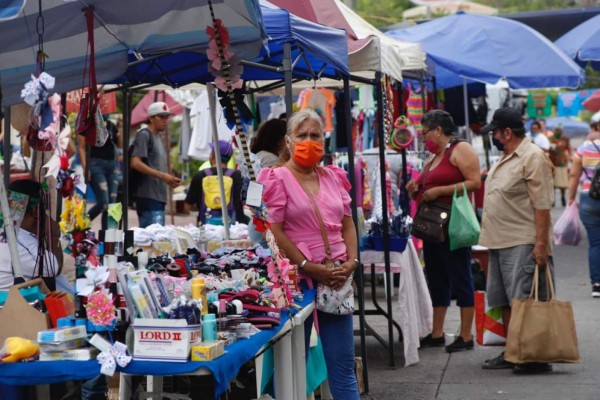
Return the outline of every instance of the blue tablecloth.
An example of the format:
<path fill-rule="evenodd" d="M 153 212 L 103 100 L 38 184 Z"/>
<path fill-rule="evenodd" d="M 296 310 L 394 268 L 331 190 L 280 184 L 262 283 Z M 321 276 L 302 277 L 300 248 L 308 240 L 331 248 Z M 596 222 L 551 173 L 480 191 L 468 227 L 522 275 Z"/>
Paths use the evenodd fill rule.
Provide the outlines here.
<path fill-rule="evenodd" d="M 240 340 L 225 348 L 226 354 L 215 360 L 208 362 L 191 362 L 181 363 L 134 361 L 120 371 L 133 375 L 161 375 L 166 376 L 190 373 L 201 368 L 207 368 L 215 378 L 215 391 L 217 396 L 225 391 L 230 381 L 237 376 L 240 368 L 247 362 L 251 360 L 261 347 L 268 343 L 280 330 L 290 316 L 285 311 L 281 316 L 281 325 L 269 330 L 264 330 L 248 339 Z M 30 385 L 49 384 L 67 381 L 91 379 L 99 374 L 100 366 L 96 360 L 89 361 L 54 361 L 42 362 L 38 361 L 22 363 L 0 364 L 0 383 L 11 385 Z M 299 306 L 305 307 L 314 301 L 315 295 L 315 289 L 304 292 L 304 299 Z"/>

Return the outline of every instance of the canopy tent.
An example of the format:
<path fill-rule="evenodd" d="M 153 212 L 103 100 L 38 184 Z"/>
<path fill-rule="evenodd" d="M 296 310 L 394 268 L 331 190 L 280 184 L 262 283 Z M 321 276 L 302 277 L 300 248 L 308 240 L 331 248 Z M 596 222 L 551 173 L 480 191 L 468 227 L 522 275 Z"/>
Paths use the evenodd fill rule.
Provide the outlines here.
<path fill-rule="evenodd" d="M 595 91 L 590 97 L 585 100 L 582 104 L 587 110 L 595 112 L 600 110 L 600 91 Z"/>
<path fill-rule="evenodd" d="M 582 23 L 563 35 L 555 42 L 556 46 L 563 50 L 565 53 L 583 67 L 590 61 L 595 69 L 600 71 L 600 14 L 596 16 Z"/>
<path fill-rule="evenodd" d="M 465 11 L 475 14 L 494 15 L 498 14 L 498 9 L 470 1 L 445 1 L 433 0 L 433 1 L 410 8 L 404 11 L 402 14 L 403 19 L 407 20 L 408 19 L 431 18 L 432 14 L 450 14 L 459 11 Z"/>
<path fill-rule="evenodd" d="M 150 8 L 146 0 L 90 0 L 85 3 L 78 1 L 46 0 L 42 3 L 43 33 L 43 50 L 49 56 L 45 64 L 45 71 L 56 78 L 55 92 L 65 92 L 82 87 L 83 68 L 85 64 L 87 36 L 86 20 L 82 9 L 82 5 L 94 7 L 95 21 L 94 33 L 96 54 L 96 70 L 98 82 L 109 82 L 124 74 L 128 65 L 128 52 L 134 52 L 149 55 L 185 50 L 205 51 L 209 38 L 205 31 L 206 25 L 213 25 L 206 1 L 183 0 L 176 2 L 154 2 Z M 3 105 L 20 103 L 20 93 L 23 86 L 37 70 L 36 57 L 38 38 L 36 23 L 38 16 L 38 2 L 28 1 L 20 15 L 14 19 L 0 22 L 0 80 L 4 96 Z M 256 58 L 266 35 L 257 1 L 245 0 L 214 0 L 214 11 L 229 29 L 232 51 L 244 59 Z"/>
<path fill-rule="evenodd" d="M 588 134 L 590 128 L 588 123 L 571 118 L 567 117 L 557 117 L 555 118 L 550 118 L 546 120 L 546 127 L 551 130 L 560 127 L 566 135 L 571 137 L 576 136 L 583 136 Z"/>
<path fill-rule="evenodd" d="M 476 15 L 460 12 L 454 15 L 437 19 L 406 29 L 385 32 L 392 37 L 421 44 L 430 59 L 434 61 L 436 69 L 436 83 L 439 88 L 456 86 L 457 77 L 472 81 L 495 83 L 503 77 L 507 80 L 511 88 L 577 87 L 584 81 L 584 71 L 546 38 L 526 25 L 510 20 L 493 16 Z M 439 67 L 449 71 L 440 70 L 440 77 L 437 73 Z"/>
<path fill-rule="evenodd" d="M 290 14 L 287 10 L 271 7 L 267 4 L 260 7 L 268 38 L 258 57 L 247 59 L 253 62 L 245 62 L 242 78 L 246 80 L 259 80 L 282 79 L 283 70 L 284 44 L 290 43 L 294 74 L 306 77 L 319 75 L 339 78 L 340 73 L 348 74 L 348 59 L 346 37 L 343 31 L 318 25 Z M 130 66 L 124 74 L 112 82 L 129 85 L 146 84 L 165 84 L 175 88 L 194 82 L 205 83 L 214 80 L 214 76 L 208 71 L 207 58 L 203 52 L 181 51 L 146 59 L 144 54 L 130 54 Z"/>
<path fill-rule="evenodd" d="M 342 29 L 346 31 L 348 43 L 349 61 L 349 68 L 352 73 L 357 73 L 367 71 L 380 71 L 398 80 L 402 80 L 402 71 L 425 69 L 425 55 L 417 43 L 408 43 L 392 39 L 388 37 L 367 22 L 339 0 L 269 0 L 275 5 L 288 10 L 299 17 L 331 27 Z"/>

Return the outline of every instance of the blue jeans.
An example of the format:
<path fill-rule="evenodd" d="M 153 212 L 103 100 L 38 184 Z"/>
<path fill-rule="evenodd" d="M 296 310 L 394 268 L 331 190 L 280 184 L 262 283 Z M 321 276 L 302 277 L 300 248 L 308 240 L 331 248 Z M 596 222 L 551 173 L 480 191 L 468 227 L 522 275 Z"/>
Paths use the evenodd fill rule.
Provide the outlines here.
<path fill-rule="evenodd" d="M 88 213 L 91 220 L 95 219 L 97 216 L 107 210 L 110 203 L 115 203 L 117 198 L 118 183 L 116 171 L 117 164 L 114 160 L 110 160 L 95 158 L 90 158 L 90 171 L 91 179 L 90 183 L 96 199 L 96 204 L 90 209 Z M 106 229 L 106 224 L 103 219 L 102 229 Z"/>
<path fill-rule="evenodd" d="M 317 312 L 319 331 L 325 358 L 330 389 L 334 400 L 360 400 L 360 396 L 354 368 L 354 348 L 353 315 L 335 315 L 318 311 Z M 312 314 L 305 322 L 306 348 L 308 350 L 313 318 Z"/>
<path fill-rule="evenodd" d="M 591 199 L 588 192 L 582 192 L 580 198 L 580 203 L 579 216 L 587 232 L 589 243 L 589 247 L 588 258 L 591 283 L 594 284 L 600 284 L 600 200 Z"/>
<path fill-rule="evenodd" d="M 141 198 L 136 198 L 136 209 L 138 217 L 139 223 L 139 227 L 144 228 L 150 225 L 155 224 L 165 225 L 165 208 L 166 204 L 162 202 L 153 199 Z"/>

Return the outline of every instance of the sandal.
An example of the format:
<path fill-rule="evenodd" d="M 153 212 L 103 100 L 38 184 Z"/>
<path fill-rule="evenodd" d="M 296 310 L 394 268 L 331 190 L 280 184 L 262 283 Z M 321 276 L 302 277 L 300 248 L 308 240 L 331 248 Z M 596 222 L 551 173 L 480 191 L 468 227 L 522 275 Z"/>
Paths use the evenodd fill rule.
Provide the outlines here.
<path fill-rule="evenodd" d="M 515 364 L 509 362 L 504 359 L 504 351 L 500 355 L 495 358 L 489 359 L 484 361 L 482 365 L 482 369 L 490 370 L 507 369 L 511 369 L 515 367 Z"/>

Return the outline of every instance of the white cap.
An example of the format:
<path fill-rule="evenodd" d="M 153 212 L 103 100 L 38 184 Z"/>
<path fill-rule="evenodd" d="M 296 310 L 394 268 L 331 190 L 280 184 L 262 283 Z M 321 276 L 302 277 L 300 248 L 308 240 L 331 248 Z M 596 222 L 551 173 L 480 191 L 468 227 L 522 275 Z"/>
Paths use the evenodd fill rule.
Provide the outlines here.
<path fill-rule="evenodd" d="M 147 113 L 148 117 L 150 117 L 158 115 L 169 115 L 173 113 L 171 113 L 167 104 L 163 102 L 153 102 L 148 108 Z"/>
<path fill-rule="evenodd" d="M 600 122 L 600 111 L 596 113 L 590 118 L 590 123 L 596 123 Z"/>

